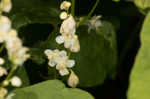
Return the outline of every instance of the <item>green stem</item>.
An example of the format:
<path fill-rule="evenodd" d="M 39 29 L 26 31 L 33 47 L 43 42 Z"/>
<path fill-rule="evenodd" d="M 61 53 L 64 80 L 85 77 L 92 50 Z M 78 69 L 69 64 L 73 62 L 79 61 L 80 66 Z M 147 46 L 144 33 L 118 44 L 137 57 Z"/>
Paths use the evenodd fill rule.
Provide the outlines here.
<path fill-rule="evenodd" d="M 95 4 L 92 9 L 88 15 L 88 18 L 90 18 L 98 5 L 100 0 L 97 0 Z"/>
<path fill-rule="evenodd" d="M 17 66 L 16 65 L 12 66 L 12 67 L 10 71 L 5 80 L 9 80 L 12 76 L 17 68 Z"/>
<path fill-rule="evenodd" d="M 3 43 L 0 48 L 0 54 L 2 52 L 5 47 L 5 44 Z"/>
<path fill-rule="evenodd" d="M 72 0 L 72 4 L 71 11 L 72 16 L 76 15 L 75 14 L 75 0 Z"/>

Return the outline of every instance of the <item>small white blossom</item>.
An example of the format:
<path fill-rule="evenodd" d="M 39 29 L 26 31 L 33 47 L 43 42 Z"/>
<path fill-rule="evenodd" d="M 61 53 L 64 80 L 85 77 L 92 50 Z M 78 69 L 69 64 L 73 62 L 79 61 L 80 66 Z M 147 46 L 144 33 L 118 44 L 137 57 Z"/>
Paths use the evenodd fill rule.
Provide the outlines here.
<path fill-rule="evenodd" d="M 6 47 L 8 52 L 9 59 L 16 65 L 22 65 L 24 62 L 25 61 L 30 57 L 29 53 L 28 55 L 27 52 L 29 49 L 25 47 L 22 46 L 22 42 L 21 41 L 17 36 L 17 32 L 15 30 L 11 29 L 8 33 L 6 40 L 5 38 L 6 43 Z"/>
<path fill-rule="evenodd" d="M 4 68 L 0 66 L 0 77 L 4 76 L 2 75 L 7 75 L 7 70 Z"/>
<path fill-rule="evenodd" d="M 5 16 L 0 16 L 0 43 L 4 42 L 4 41 L 7 36 L 7 32 L 10 30 L 11 26 L 11 21 Z"/>
<path fill-rule="evenodd" d="M 65 12 L 61 12 L 60 17 L 60 19 L 64 20 L 64 18 L 65 20 L 68 16 L 67 12 L 63 11 Z"/>
<path fill-rule="evenodd" d="M 67 68 L 71 68 L 75 65 L 75 61 L 74 60 L 70 60 L 69 61 L 68 56 L 65 56 L 61 58 L 60 59 L 57 64 L 56 67 L 57 71 L 58 69 L 61 76 L 69 75 L 67 74 L 69 74 L 69 70 L 68 72 Z"/>
<path fill-rule="evenodd" d="M 76 30 L 76 23 L 72 15 L 68 15 L 70 16 L 62 22 L 64 23 L 62 23 L 60 28 L 60 32 L 62 35 L 71 34 L 75 34 Z"/>
<path fill-rule="evenodd" d="M 75 73 L 71 70 L 71 73 L 68 80 L 68 85 L 71 87 L 75 88 L 79 82 L 79 79 Z"/>
<path fill-rule="evenodd" d="M 6 99 L 4 97 L 6 96 L 8 92 L 6 88 L 0 88 L 0 99 Z"/>
<path fill-rule="evenodd" d="M 20 87 L 22 84 L 22 82 L 20 78 L 16 76 L 15 76 L 11 78 L 10 81 L 12 85 L 12 86 L 16 87 Z"/>
<path fill-rule="evenodd" d="M 92 20 L 89 20 L 89 27 L 88 31 L 89 33 L 92 29 L 96 29 L 100 27 L 101 25 L 102 27 L 102 24 L 100 20 L 101 16 L 94 16 L 90 19 Z"/>
<path fill-rule="evenodd" d="M 4 59 L 0 57 L 0 65 L 3 65 L 5 61 Z"/>
<path fill-rule="evenodd" d="M 69 1 L 63 1 L 61 4 L 60 9 L 63 10 L 68 10 L 70 8 L 71 4 Z"/>
<path fill-rule="evenodd" d="M 5 12 L 10 12 L 10 11 L 12 7 L 12 5 L 11 0 L 2 0 L 2 2 L 0 4 L 0 8 Z"/>
<path fill-rule="evenodd" d="M 80 46 L 78 38 L 78 36 L 74 34 L 69 34 L 67 35 L 63 35 L 56 37 L 56 41 L 59 45 L 60 44 L 64 43 L 65 48 L 69 48 L 72 52 L 78 52 L 80 50 Z"/>

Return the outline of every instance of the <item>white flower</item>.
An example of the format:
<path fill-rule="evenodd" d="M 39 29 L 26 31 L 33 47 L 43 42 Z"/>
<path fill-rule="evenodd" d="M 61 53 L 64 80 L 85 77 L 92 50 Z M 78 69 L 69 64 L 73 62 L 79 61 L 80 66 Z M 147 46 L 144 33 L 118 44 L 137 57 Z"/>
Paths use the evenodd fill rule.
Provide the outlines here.
<path fill-rule="evenodd" d="M 7 75 L 7 70 L 5 68 L 1 67 L 0 68 L 0 77 L 4 76 L 2 75 Z"/>
<path fill-rule="evenodd" d="M 75 73 L 71 70 L 71 73 L 68 80 L 68 85 L 71 87 L 75 88 L 79 82 L 79 79 Z"/>
<path fill-rule="evenodd" d="M 60 44 L 64 43 L 65 48 L 69 48 L 72 52 L 78 52 L 80 50 L 80 46 L 78 38 L 78 36 L 74 34 L 69 34 L 67 35 L 63 35 L 56 37 L 56 41 L 59 45 Z"/>
<path fill-rule="evenodd" d="M 10 12 L 10 11 L 12 7 L 12 5 L 11 0 L 2 0 L 2 2 L 0 4 L 0 8 L 5 12 Z"/>
<path fill-rule="evenodd" d="M 20 78 L 16 76 L 15 76 L 11 78 L 10 81 L 12 85 L 12 86 L 16 87 L 20 87 L 22 84 L 22 82 Z"/>
<path fill-rule="evenodd" d="M 6 99 L 4 97 L 6 96 L 8 92 L 6 88 L 0 88 L 0 99 Z"/>
<path fill-rule="evenodd" d="M 3 65 L 5 61 L 4 59 L 0 57 L 0 65 Z"/>
<path fill-rule="evenodd" d="M 67 74 L 69 74 L 69 70 L 68 72 L 67 68 L 71 68 L 75 65 L 75 61 L 74 60 L 70 60 L 69 61 L 68 56 L 65 56 L 61 58 L 60 59 L 57 64 L 56 67 L 57 71 L 58 69 L 61 76 L 69 75 Z"/>
<path fill-rule="evenodd" d="M 89 27 L 88 31 L 89 33 L 92 29 L 96 29 L 99 28 L 102 24 L 100 20 L 101 16 L 94 16 L 90 19 L 92 20 L 89 20 Z"/>
<path fill-rule="evenodd" d="M 30 56 L 31 55 L 27 54 L 27 52 L 29 49 L 25 47 L 22 46 L 22 43 L 20 39 L 18 38 L 17 33 L 15 30 L 11 29 L 8 33 L 8 34 L 5 40 L 6 42 L 6 46 L 8 53 L 9 59 L 16 65 L 22 65 Z"/>
<path fill-rule="evenodd" d="M 65 20 L 68 16 L 67 12 L 63 11 L 65 12 L 61 12 L 60 17 L 60 19 L 64 20 L 64 18 Z"/>
<path fill-rule="evenodd" d="M 71 4 L 71 3 L 67 1 L 63 1 L 61 4 L 60 9 L 63 10 L 68 10 L 70 8 Z"/>
<path fill-rule="evenodd" d="M 0 44 L 2 41 L 3 43 L 7 35 L 7 32 L 10 30 L 11 26 L 11 21 L 5 16 L 0 16 Z"/>
<path fill-rule="evenodd" d="M 49 63 L 49 66 L 54 67 L 57 63 L 57 59 L 61 56 L 62 52 L 60 53 L 59 49 L 58 51 L 57 49 L 53 51 L 54 50 L 47 49 L 46 51 L 45 49 L 45 53 L 48 57 L 49 61 L 48 65 Z M 67 53 L 63 51 L 63 54 L 65 54 Z"/>
<path fill-rule="evenodd" d="M 56 66 L 56 68 L 59 72 L 61 76 L 64 76 L 69 74 L 69 72 L 67 68 L 71 68 L 75 65 L 75 61 L 73 60 L 69 60 L 67 54 L 67 52 L 63 50 L 62 51 L 56 50 L 58 49 L 54 50 L 47 49 L 46 51 L 45 49 L 45 53 L 48 57 L 49 61 L 48 65 L 49 63 L 49 66 L 53 67 Z"/>
<path fill-rule="evenodd" d="M 76 32 L 76 23 L 72 15 L 68 15 L 70 16 L 62 22 L 64 23 L 62 23 L 60 29 L 60 33 L 63 35 L 70 34 L 68 33 L 73 34 Z"/>

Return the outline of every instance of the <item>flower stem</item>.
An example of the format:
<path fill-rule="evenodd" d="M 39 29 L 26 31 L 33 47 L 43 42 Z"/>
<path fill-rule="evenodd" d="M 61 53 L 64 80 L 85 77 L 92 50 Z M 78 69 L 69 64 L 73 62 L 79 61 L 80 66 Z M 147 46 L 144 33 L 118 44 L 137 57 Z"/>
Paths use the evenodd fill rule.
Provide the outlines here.
<path fill-rule="evenodd" d="M 90 18 L 98 5 L 100 0 L 97 0 L 91 11 L 89 12 L 88 17 L 89 18 Z"/>
<path fill-rule="evenodd" d="M 12 67 L 10 71 L 5 80 L 9 80 L 14 73 L 17 68 L 17 65 L 16 65 L 12 66 Z"/>
<path fill-rule="evenodd" d="M 72 16 L 76 15 L 75 14 L 75 0 L 72 0 L 72 4 L 71 11 Z"/>
<path fill-rule="evenodd" d="M 3 43 L 0 48 L 0 54 L 2 52 L 5 46 L 5 44 Z"/>

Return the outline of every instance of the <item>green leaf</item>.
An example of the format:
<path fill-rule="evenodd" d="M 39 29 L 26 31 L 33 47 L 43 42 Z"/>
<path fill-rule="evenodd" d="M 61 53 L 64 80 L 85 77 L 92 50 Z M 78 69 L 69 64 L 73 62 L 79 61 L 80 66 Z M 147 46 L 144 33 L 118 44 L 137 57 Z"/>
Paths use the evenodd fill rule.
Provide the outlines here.
<path fill-rule="evenodd" d="M 143 9 L 150 8 L 150 0 L 134 0 L 134 2 L 139 8 Z"/>
<path fill-rule="evenodd" d="M 53 24 L 55 27 L 58 23 L 59 25 L 60 20 L 59 17 L 59 13 L 60 13 L 58 0 L 46 0 L 48 1 L 40 0 L 13 0 L 13 8 L 10 14 L 9 15 L 12 21 L 12 24 L 14 28 L 18 29 L 23 26 L 30 24 L 37 23 L 46 23 Z"/>
<path fill-rule="evenodd" d="M 72 58 L 76 60 L 76 64 L 74 69 L 78 76 L 79 76 L 80 82 L 79 86 L 84 87 L 90 87 L 102 84 L 106 78 L 110 78 L 112 79 L 115 75 L 117 59 L 117 55 L 116 40 L 115 33 L 113 27 L 109 22 L 104 21 L 103 20 L 102 25 L 97 31 L 90 31 L 92 32 L 88 33 L 88 27 L 81 27 L 77 32 L 79 36 L 80 43 L 81 49 L 79 53 L 74 53 Z"/>
<path fill-rule="evenodd" d="M 46 81 L 32 86 L 16 90 L 14 92 L 16 95 L 11 99 L 94 99 L 90 94 L 82 90 L 75 88 L 66 88 L 64 84 L 58 80 L 48 80 L 50 81 Z"/>
<path fill-rule="evenodd" d="M 150 91 L 149 85 L 150 83 L 150 76 L 149 78 L 150 74 L 150 46 L 149 48 L 150 42 L 150 11 L 146 18 L 144 22 L 144 23 L 141 33 L 141 43 L 142 41 L 141 47 L 137 56 L 136 59 L 133 70 L 131 74 L 130 81 L 130 87 L 128 93 L 128 99 L 149 99 L 150 95 L 149 93 Z"/>

